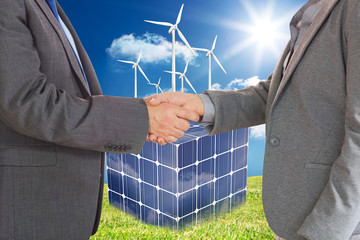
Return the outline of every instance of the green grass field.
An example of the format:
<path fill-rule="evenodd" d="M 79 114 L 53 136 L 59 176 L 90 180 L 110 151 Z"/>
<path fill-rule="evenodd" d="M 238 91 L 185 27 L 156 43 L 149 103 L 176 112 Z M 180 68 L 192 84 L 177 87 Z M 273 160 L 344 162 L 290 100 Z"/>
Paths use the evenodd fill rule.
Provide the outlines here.
<path fill-rule="evenodd" d="M 100 239 L 242 239 L 250 239 L 254 240 L 265 239 L 275 239 L 275 235 L 271 230 L 268 225 L 264 215 L 262 203 L 261 190 L 262 177 L 249 177 L 247 185 L 247 200 L 245 204 L 233 210 L 218 217 L 181 230 L 172 230 L 165 228 L 161 228 L 146 224 L 127 214 L 109 205 L 107 191 L 104 192 L 104 199 L 102 211 L 102 216 L 100 226 L 96 235 L 91 238 L 91 240 Z"/>

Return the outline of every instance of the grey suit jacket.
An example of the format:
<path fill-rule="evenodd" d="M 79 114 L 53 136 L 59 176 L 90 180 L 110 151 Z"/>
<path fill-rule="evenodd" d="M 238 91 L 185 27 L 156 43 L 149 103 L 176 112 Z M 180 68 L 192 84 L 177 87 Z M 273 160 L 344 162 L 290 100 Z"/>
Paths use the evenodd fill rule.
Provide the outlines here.
<path fill-rule="evenodd" d="M 88 239 L 91 234 L 95 233 L 99 222 L 103 187 L 104 163 L 104 152 L 127 153 L 131 152 L 139 153 L 145 140 L 148 129 L 148 114 L 144 100 L 138 99 L 103 96 L 92 65 L 71 24 L 59 6 L 59 14 L 72 33 L 89 83 L 92 95 L 87 90 L 84 78 L 75 56 L 58 22 L 44 0 L 1 0 L 0 5 L 0 240 L 19 239 Z"/>
<path fill-rule="evenodd" d="M 237 91 L 206 91 L 215 105 L 215 124 L 209 130 L 212 135 L 232 129 L 266 123 L 266 132 L 267 138 L 263 174 L 263 201 L 264 209 L 269 225 L 276 234 L 287 239 L 330 239 L 347 240 L 352 233 L 360 233 L 360 61 L 360 0 L 328 0 L 313 22 L 290 62 L 283 76 L 283 62 L 289 50 L 287 46 L 274 71 L 267 80 L 256 86 Z"/>

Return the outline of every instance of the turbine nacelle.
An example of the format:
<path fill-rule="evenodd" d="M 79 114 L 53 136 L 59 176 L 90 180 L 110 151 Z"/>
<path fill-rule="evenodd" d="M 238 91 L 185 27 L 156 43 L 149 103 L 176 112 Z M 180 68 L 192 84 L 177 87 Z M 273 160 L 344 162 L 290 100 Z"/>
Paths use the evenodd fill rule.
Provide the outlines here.
<path fill-rule="evenodd" d="M 194 50 L 206 52 L 206 57 L 208 58 L 212 56 L 221 69 L 223 70 L 226 75 L 227 73 L 216 56 L 213 52 L 215 48 L 217 39 L 217 35 L 216 34 L 211 50 L 203 48 L 193 48 Z"/>
<path fill-rule="evenodd" d="M 176 30 L 177 31 L 179 36 L 181 39 L 190 50 L 194 56 L 198 56 L 197 55 L 188 42 L 178 27 L 179 22 L 180 23 L 184 5 L 183 3 L 180 10 L 175 24 L 173 24 L 166 22 L 162 22 L 145 20 L 145 22 L 146 22 L 158 25 L 167 26 L 171 28 L 168 30 L 169 34 L 173 34 Z M 174 42 L 173 44 L 175 44 Z"/>
<path fill-rule="evenodd" d="M 170 34 L 172 34 L 172 32 L 178 30 L 178 29 L 177 25 L 172 25 L 174 26 L 171 26 L 168 32 Z"/>
<path fill-rule="evenodd" d="M 159 80 L 157 84 L 155 84 L 150 82 L 147 84 L 154 86 L 155 86 L 156 90 L 156 94 L 158 94 L 158 90 L 160 90 L 162 93 L 163 91 L 159 85 L 160 85 L 161 79 L 160 77 Z"/>
<path fill-rule="evenodd" d="M 182 82 L 185 78 L 185 80 L 195 93 L 197 93 L 196 91 L 188 79 L 185 74 L 186 74 L 188 67 L 189 62 L 188 61 L 186 65 L 183 73 L 176 72 L 170 71 L 163 71 L 171 74 L 180 75 L 179 78 Z M 182 90 L 183 92 L 183 89 Z"/>
<path fill-rule="evenodd" d="M 134 69 L 135 73 L 135 82 L 134 80 L 135 84 L 135 97 L 137 97 L 137 76 L 136 72 L 138 69 L 147 81 L 148 83 L 150 82 L 146 75 L 140 66 L 139 63 L 141 59 L 142 53 L 142 51 L 140 51 L 139 55 L 136 62 L 132 61 L 118 60 L 117 61 L 129 64 L 132 64 L 132 68 Z"/>

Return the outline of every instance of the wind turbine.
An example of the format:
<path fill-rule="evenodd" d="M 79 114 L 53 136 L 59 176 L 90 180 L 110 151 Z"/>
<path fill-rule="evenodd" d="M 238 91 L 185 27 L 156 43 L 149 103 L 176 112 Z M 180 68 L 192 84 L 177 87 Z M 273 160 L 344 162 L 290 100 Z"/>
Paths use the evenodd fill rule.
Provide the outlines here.
<path fill-rule="evenodd" d="M 195 93 L 197 93 L 196 91 L 188 79 L 185 74 L 186 74 L 189 62 L 188 61 L 186 65 L 183 73 L 176 72 L 170 71 L 166 71 L 164 72 L 170 73 L 174 75 L 180 75 L 179 79 L 181 80 L 181 92 L 184 92 L 184 85 L 183 83 L 184 77 L 186 81 Z"/>
<path fill-rule="evenodd" d="M 217 34 L 216 36 L 213 43 L 211 50 L 206 49 L 202 48 L 192 48 L 199 51 L 202 51 L 207 52 L 206 57 L 208 57 L 209 61 L 209 76 L 208 85 L 209 83 L 208 89 L 211 90 L 211 61 L 212 55 L 216 62 L 224 72 L 226 75 L 227 73 L 223 67 L 218 59 L 213 52 L 213 51 L 215 48 L 216 43 L 217 39 Z"/>
<path fill-rule="evenodd" d="M 156 94 L 158 94 L 158 92 L 159 88 L 162 93 L 163 91 L 159 85 L 161 80 L 161 78 L 159 78 L 159 80 L 157 84 L 155 84 L 150 82 L 147 84 L 155 86 L 156 90 Z"/>
<path fill-rule="evenodd" d="M 179 31 L 178 24 L 180 23 L 183 9 L 184 4 L 183 3 L 180 10 L 175 24 L 173 24 L 166 22 L 162 22 L 145 20 L 145 22 L 147 22 L 158 25 L 166 26 L 170 27 L 169 31 L 169 34 L 172 34 L 172 73 L 173 71 L 172 78 L 172 91 L 175 92 L 176 90 L 175 71 L 176 73 L 175 62 L 175 34 L 176 30 L 179 36 L 185 44 L 190 50 L 193 54 L 195 57 L 196 55 L 196 54 L 194 50 L 193 50 L 184 36 L 180 30 Z"/>
<path fill-rule="evenodd" d="M 137 69 L 139 69 L 139 70 L 148 82 L 149 84 L 150 82 L 149 80 L 142 69 L 139 64 L 142 55 L 142 51 L 140 51 L 137 61 L 137 62 L 130 61 L 118 60 L 117 61 L 130 64 L 133 64 L 132 68 L 134 69 L 134 89 L 135 87 L 134 93 L 134 97 L 137 98 Z"/>

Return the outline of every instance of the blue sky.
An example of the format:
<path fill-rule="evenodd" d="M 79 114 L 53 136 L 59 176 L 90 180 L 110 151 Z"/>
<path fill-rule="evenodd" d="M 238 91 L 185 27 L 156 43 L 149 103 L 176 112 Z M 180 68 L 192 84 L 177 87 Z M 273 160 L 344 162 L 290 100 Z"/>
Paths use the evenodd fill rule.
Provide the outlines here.
<path fill-rule="evenodd" d="M 291 18 L 300 7 L 305 4 L 306 0 L 221 0 L 185 0 L 181 1 L 169 0 L 120 0 L 98 1 L 92 0 L 84 1 L 58 0 L 70 19 L 91 59 L 98 76 L 104 95 L 134 97 L 134 71 L 130 65 L 115 61 L 118 59 L 135 61 L 141 49 L 143 54 L 140 65 L 151 82 L 156 83 L 161 76 L 161 88 L 167 92 L 171 87 L 171 75 L 163 71 L 171 69 L 171 37 L 168 33 L 169 27 L 150 24 L 143 20 L 148 20 L 175 23 L 180 7 L 184 4 L 182 19 L 178 26 L 191 46 L 210 49 L 217 34 L 218 38 L 214 52 L 217 57 L 227 72 L 226 75 L 216 63 L 212 61 L 212 79 L 213 87 L 217 89 L 239 89 L 266 79 L 275 67 L 277 60 L 290 37 L 288 24 Z M 183 72 L 187 61 L 190 61 L 187 74 L 188 78 L 199 94 L 208 88 L 208 61 L 204 53 L 199 52 L 199 56 L 193 57 L 176 34 L 177 47 L 176 64 L 176 71 Z M 262 175 L 262 170 L 265 142 L 264 131 L 264 126 L 251 129 L 249 160 L 249 176 Z M 155 88 L 147 83 L 142 75 L 138 72 L 138 97 L 144 97 L 155 93 Z M 186 92 L 193 91 L 185 84 Z M 180 81 L 177 81 L 177 90 L 180 90 Z"/>

